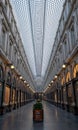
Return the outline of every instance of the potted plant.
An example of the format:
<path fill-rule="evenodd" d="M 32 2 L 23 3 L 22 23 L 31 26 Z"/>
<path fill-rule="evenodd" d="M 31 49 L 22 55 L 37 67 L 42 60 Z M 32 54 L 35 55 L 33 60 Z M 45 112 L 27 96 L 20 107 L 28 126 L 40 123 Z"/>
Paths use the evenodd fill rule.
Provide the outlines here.
<path fill-rule="evenodd" d="M 33 106 L 33 120 L 36 121 L 43 121 L 43 107 L 42 103 L 38 100 L 37 101 Z"/>

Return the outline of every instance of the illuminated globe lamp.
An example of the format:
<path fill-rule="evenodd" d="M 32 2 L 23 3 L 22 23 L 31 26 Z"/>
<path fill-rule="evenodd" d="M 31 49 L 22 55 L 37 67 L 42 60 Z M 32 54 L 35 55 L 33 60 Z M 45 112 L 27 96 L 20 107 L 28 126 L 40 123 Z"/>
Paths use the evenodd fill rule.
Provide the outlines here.
<path fill-rule="evenodd" d="M 57 75 L 55 75 L 55 79 L 57 79 Z"/>
<path fill-rule="evenodd" d="M 14 65 L 11 65 L 11 69 L 14 69 L 15 68 Z"/>
<path fill-rule="evenodd" d="M 25 83 L 26 83 L 25 79 L 24 82 Z"/>
<path fill-rule="evenodd" d="M 51 83 L 55 82 L 53 81 L 52 79 Z"/>
<path fill-rule="evenodd" d="M 62 67 L 64 70 L 66 68 L 66 64 L 63 64 Z"/>
<path fill-rule="evenodd" d="M 22 79 L 22 76 L 20 76 L 20 79 Z"/>

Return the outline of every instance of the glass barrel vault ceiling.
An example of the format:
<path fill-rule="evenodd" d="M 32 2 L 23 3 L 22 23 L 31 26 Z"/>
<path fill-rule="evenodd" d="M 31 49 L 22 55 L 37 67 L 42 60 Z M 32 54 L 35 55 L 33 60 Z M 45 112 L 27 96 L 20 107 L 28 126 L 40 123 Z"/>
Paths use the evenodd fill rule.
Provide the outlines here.
<path fill-rule="evenodd" d="M 43 85 L 45 81 L 44 82 L 44 78 L 46 74 L 47 73 L 45 73 L 48 66 L 52 49 L 52 48 L 58 25 L 62 10 L 63 6 L 65 0 L 11 0 L 11 2 L 16 21 L 17 21 L 18 29 L 20 32 L 20 33 L 23 43 L 26 53 L 29 65 L 33 74 L 35 84 L 36 82 L 37 90 L 36 88 L 37 92 L 39 89 L 40 91 L 43 89 Z M 45 88 L 45 85 L 44 86 Z"/>

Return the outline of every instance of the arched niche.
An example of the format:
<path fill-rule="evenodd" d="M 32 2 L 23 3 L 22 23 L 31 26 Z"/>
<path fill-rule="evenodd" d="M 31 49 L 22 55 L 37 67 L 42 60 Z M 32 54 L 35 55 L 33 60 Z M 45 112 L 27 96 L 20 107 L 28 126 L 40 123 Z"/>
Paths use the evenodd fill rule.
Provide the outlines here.
<path fill-rule="evenodd" d="M 65 78 L 63 77 L 61 81 L 61 85 L 64 85 L 65 82 Z"/>
<path fill-rule="evenodd" d="M 71 79 L 70 72 L 68 72 L 66 76 L 66 82 L 69 82 Z"/>
<path fill-rule="evenodd" d="M 73 71 L 73 76 L 74 78 L 78 77 L 78 64 L 76 64 Z"/>

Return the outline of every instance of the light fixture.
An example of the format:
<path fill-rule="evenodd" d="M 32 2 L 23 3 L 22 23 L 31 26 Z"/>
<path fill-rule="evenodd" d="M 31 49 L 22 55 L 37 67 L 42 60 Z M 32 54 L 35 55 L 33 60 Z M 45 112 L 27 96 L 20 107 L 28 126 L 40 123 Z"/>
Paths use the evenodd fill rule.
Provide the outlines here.
<path fill-rule="evenodd" d="M 15 68 L 14 65 L 11 65 L 11 69 L 14 69 Z"/>
<path fill-rule="evenodd" d="M 21 79 L 24 77 L 20 76 L 20 80 Z"/>
<path fill-rule="evenodd" d="M 25 83 L 26 83 L 25 79 L 24 82 Z"/>
<path fill-rule="evenodd" d="M 66 65 L 64 64 L 63 63 L 62 68 L 66 68 Z"/>
<path fill-rule="evenodd" d="M 29 84 L 26 85 L 29 87 Z"/>
<path fill-rule="evenodd" d="M 53 83 L 53 80 L 50 82 Z"/>
<path fill-rule="evenodd" d="M 55 75 L 55 79 L 57 79 L 57 75 Z"/>
<path fill-rule="evenodd" d="M 49 84 L 49 88 L 51 85 L 52 84 Z"/>

